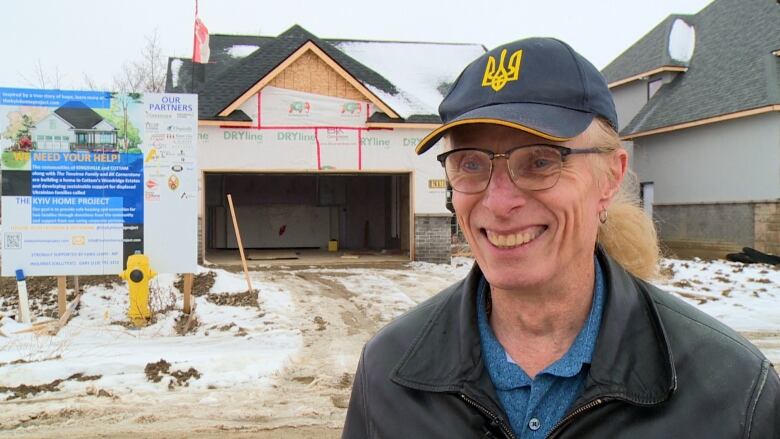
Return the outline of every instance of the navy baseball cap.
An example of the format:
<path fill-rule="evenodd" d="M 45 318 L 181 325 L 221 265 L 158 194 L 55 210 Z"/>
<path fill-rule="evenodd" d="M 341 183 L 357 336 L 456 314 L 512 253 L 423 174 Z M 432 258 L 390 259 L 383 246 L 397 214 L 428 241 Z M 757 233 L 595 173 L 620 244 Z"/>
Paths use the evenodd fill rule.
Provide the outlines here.
<path fill-rule="evenodd" d="M 429 149 L 450 129 L 457 126 L 471 124 L 495 124 L 519 129 L 552 141 L 563 141 L 571 139 L 584 131 L 595 117 L 601 117 L 617 129 L 617 116 L 613 100 L 605 79 L 593 65 L 564 42 L 550 38 L 528 38 L 500 46 L 486 53 L 472 62 L 464 69 L 438 108 L 443 124 L 425 137 L 416 147 L 416 153 L 421 154 Z"/>

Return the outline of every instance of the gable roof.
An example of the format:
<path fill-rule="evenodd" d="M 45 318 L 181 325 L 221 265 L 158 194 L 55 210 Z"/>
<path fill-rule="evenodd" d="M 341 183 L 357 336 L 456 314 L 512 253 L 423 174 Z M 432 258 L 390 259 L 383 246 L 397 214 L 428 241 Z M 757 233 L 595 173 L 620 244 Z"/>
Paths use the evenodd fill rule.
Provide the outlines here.
<path fill-rule="evenodd" d="M 664 128 L 741 112 L 750 111 L 752 115 L 759 109 L 780 110 L 780 58 L 773 56 L 772 51 L 780 47 L 780 4 L 775 0 L 716 0 L 697 14 L 684 19 L 695 27 L 695 48 L 686 72 L 680 74 L 659 89 L 622 131 L 621 135 L 628 138 Z M 659 46 L 660 34 L 656 30 L 679 16 L 671 16 L 604 69 L 610 82 L 632 71 L 628 66 L 633 59 L 639 66 L 636 71 L 657 63 Z M 640 50 L 652 50 L 642 58 Z"/>
<path fill-rule="evenodd" d="M 81 101 L 68 101 L 53 112 L 76 129 L 91 129 L 104 120 L 101 116 Z"/>
<path fill-rule="evenodd" d="M 382 103 L 392 116 L 393 122 L 419 121 L 421 116 L 430 121 L 432 115 L 438 121 L 436 107 L 465 64 L 485 51 L 482 45 L 352 40 L 320 39 L 296 24 L 277 37 L 210 34 L 210 49 L 212 54 L 209 64 L 192 64 L 190 59 L 169 58 L 166 92 L 197 92 L 199 96 L 199 119 L 215 121 L 250 121 L 250 117 L 238 110 L 221 117 L 240 97 L 257 86 L 262 79 L 272 74 L 300 50 L 306 46 L 344 72 L 370 99 Z M 424 70 L 431 74 L 416 77 L 417 81 L 411 80 L 418 72 L 409 69 L 410 64 L 418 68 L 417 59 L 432 65 Z M 439 55 L 433 60 L 423 57 L 422 52 Z M 427 86 L 421 86 L 420 82 L 428 82 Z"/>
<path fill-rule="evenodd" d="M 693 16 L 673 14 L 668 17 L 657 25 L 649 32 L 610 63 L 601 71 L 610 86 L 614 83 L 667 67 L 687 67 L 688 63 L 673 59 L 669 53 L 669 37 L 674 21 L 681 18 L 690 24 Z"/>

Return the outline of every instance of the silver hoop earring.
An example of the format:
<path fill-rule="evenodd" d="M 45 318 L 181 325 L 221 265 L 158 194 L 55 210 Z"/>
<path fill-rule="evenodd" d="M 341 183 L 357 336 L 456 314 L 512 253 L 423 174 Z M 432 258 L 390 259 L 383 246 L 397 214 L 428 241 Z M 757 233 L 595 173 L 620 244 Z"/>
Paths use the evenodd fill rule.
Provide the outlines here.
<path fill-rule="evenodd" d="M 607 222 L 608 214 L 607 209 L 605 208 L 599 212 L 599 220 L 601 224 L 605 224 Z"/>

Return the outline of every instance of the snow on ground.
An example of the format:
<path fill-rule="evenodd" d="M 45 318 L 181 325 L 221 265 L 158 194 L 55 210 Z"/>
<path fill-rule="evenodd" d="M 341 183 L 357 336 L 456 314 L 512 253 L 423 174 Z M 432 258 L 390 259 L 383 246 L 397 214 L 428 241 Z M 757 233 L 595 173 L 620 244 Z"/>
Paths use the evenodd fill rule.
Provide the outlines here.
<path fill-rule="evenodd" d="M 175 436 L 185 430 L 217 434 L 227 430 L 259 432 L 280 428 L 321 428 L 335 438 L 344 418 L 355 368 L 363 343 L 389 321 L 463 277 L 474 263 L 471 259 L 458 257 L 449 265 L 414 262 L 386 267 L 287 267 L 267 268 L 251 272 L 252 286 L 260 292 L 256 299 L 246 295 L 247 285 L 243 274 L 202 266 L 196 276 L 214 276 L 213 287 L 194 298 L 198 326 L 185 336 L 180 335 L 182 296 L 174 287 L 174 276 L 162 274 L 153 281 L 152 306 L 158 310 L 153 323 L 143 329 L 131 329 L 127 323 L 128 290 L 123 285 L 85 287 L 78 312 L 56 336 L 14 333 L 29 326 L 17 324 L 8 315 L 0 321 L 0 328 L 8 337 L 0 336 L 0 435 L 9 431 L 21 437 L 95 436 L 108 432 Z M 667 259 L 661 265 L 668 278 L 655 283 L 744 333 L 775 362 L 780 362 L 780 268 L 718 261 L 708 262 Z M 147 368 L 162 359 L 171 364 L 158 383 L 151 380 Z M 41 386 L 64 380 L 40 393 L 26 393 L 17 386 Z M 176 374 L 185 374 L 183 383 L 176 380 Z M 182 418 L 182 412 L 199 414 Z M 186 376 L 191 367 L 198 374 Z"/>
<path fill-rule="evenodd" d="M 174 276 L 162 274 L 151 282 L 157 293 L 152 293 L 151 304 L 170 309 L 155 316 L 154 323 L 141 329 L 129 328 L 116 323 L 127 321 L 128 291 L 124 286 L 111 289 L 95 286 L 86 287 L 82 297 L 78 314 L 55 337 L 30 333 L 13 335 L 17 330 L 25 328 L 5 317 L 2 330 L 11 337 L 0 337 L 0 363 L 25 362 L 4 365 L 0 386 L 13 387 L 23 384 L 43 384 L 78 373 L 102 376 L 98 380 L 87 383 L 66 383 L 73 386 L 91 385 L 111 389 L 112 393 L 139 391 L 153 392 L 167 390 L 165 386 L 148 381 L 144 371 L 147 364 L 163 359 L 172 364 L 172 370 L 196 369 L 203 377 L 188 383 L 194 388 L 222 387 L 251 382 L 274 373 L 283 367 L 288 357 L 301 348 L 301 334 L 290 317 L 292 309 L 289 292 L 277 287 L 259 284 L 263 292 L 259 307 L 218 306 L 202 298 L 196 298 L 199 325 L 194 335 L 179 336 L 176 331 L 176 319 L 181 316 L 181 296 L 173 289 Z M 222 292 L 241 292 L 247 289 L 243 276 L 217 269 L 216 287 Z"/>
<path fill-rule="evenodd" d="M 667 274 L 671 271 L 674 275 L 669 279 L 656 283 L 664 289 L 679 296 L 735 329 L 739 331 L 780 331 L 780 268 L 761 264 L 749 265 L 721 260 L 706 262 L 699 260 L 685 260 L 665 259 L 662 264 Z"/>

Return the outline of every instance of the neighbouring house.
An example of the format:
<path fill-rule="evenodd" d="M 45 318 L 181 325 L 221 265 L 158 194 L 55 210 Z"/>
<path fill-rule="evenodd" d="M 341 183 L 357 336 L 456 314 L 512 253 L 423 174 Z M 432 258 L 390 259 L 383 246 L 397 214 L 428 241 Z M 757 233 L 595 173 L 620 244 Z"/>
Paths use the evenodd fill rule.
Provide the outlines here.
<path fill-rule="evenodd" d="M 31 136 L 36 148 L 41 150 L 60 151 L 117 151 L 118 144 L 117 140 L 118 130 L 86 104 L 78 101 L 71 101 L 64 104 L 36 123 L 31 130 Z"/>
<path fill-rule="evenodd" d="M 780 255 L 780 3 L 776 0 L 716 0 L 696 14 L 669 16 L 602 70 L 616 101 L 620 123 L 620 134 L 631 154 L 631 165 L 639 178 L 644 207 L 657 223 L 660 237 L 667 250 L 680 256 L 722 257 L 727 253 L 748 246 Z"/>
<path fill-rule="evenodd" d="M 321 39 L 297 25 L 275 37 L 210 34 L 209 42 L 211 57 L 207 64 L 192 63 L 191 59 L 169 58 L 166 92 L 198 93 L 198 166 L 201 172 L 200 257 L 237 247 L 226 197 L 230 193 L 235 204 L 244 247 L 252 249 L 326 249 L 337 241 L 339 249 L 376 253 L 408 255 L 411 259 L 440 262 L 451 260 L 451 213 L 446 206 L 446 184 L 443 170 L 431 153 L 418 158 L 413 151 L 419 140 L 441 123 L 436 108 L 464 65 L 486 52 L 482 45 L 408 42 Z"/>

